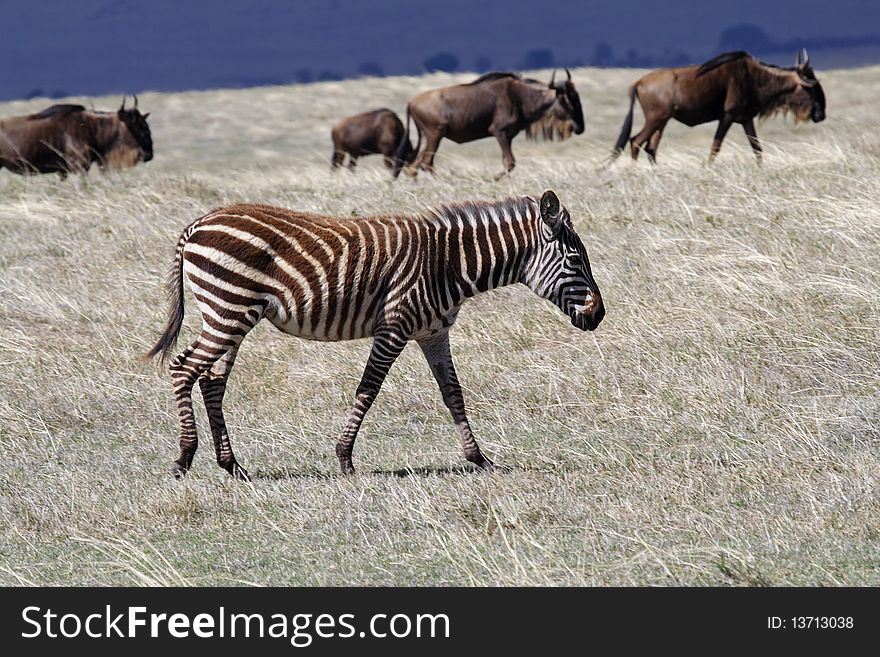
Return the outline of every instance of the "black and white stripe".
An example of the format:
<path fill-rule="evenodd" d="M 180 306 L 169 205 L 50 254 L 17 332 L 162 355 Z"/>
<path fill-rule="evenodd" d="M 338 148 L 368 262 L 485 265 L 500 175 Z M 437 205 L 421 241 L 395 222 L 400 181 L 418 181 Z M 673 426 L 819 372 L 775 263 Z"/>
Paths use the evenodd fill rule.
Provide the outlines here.
<path fill-rule="evenodd" d="M 557 305 L 579 329 L 593 330 L 605 315 L 602 298 L 591 273 L 587 252 L 554 192 L 547 191 L 539 201 L 527 196 L 494 202 L 469 202 L 439 207 L 419 216 L 381 216 L 365 218 L 324 217 L 259 205 L 238 205 L 215 210 L 190 224 L 179 239 L 170 285 L 171 307 L 166 331 L 148 355 L 165 357 L 173 347 L 183 320 L 183 278 L 187 278 L 204 322 L 200 336 L 170 363 L 180 421 L 180 455 L 174 466 L 178 477 L 189 469 L 198 443 L 192 404 L 192 388 L 198 380 L 204 397 L 219 464 L 236 477 L 248 478 L 232 452 L 222 412 L 226 382 L 243 338 L 264 317 L 284 332 L 307 339 L 333 341 L 372 337 L 373 344 L 348 422 L 335 448 L 343 474 L 353 472 L 351 457 L 357 433 L 392 364 L 411 339 L 420 345 L 452 414 L 467 459 L 486 469 L 493 467 L 473 438 L 450 351 L 448 332 L 465 300 L 483 291 L 518 282 Z"/>

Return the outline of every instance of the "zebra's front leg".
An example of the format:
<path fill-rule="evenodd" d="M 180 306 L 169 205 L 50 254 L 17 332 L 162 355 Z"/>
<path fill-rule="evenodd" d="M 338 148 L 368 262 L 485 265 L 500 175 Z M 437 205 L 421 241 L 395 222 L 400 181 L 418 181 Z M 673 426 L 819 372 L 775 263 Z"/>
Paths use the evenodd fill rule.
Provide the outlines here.
<path fill-rule="evenodd" d="M 400 333 L 388 330 L 375 335 L 370 355 L 361 380 L 356 392 L 356 400 L 346 427 L 336 446 L 336 452 L 342 474 L 346 475 L 354 473 L 352 458 L 354 443 L 361 425 L 366 414 L 372 405 L 390 368 L 407 343 L 407 338 Z"/>
<path fill-rule="evenodd" d="M 494 469 L 493 462 L 483 455 L 472 433 L 466 414 L 463 396 L 452 359 L 448 330 L 418 342 L 437 382 L 446 405 L 450 410 L 460 438 L 462 449 L 467 460 L 486 470 L 490 471 Z"/>

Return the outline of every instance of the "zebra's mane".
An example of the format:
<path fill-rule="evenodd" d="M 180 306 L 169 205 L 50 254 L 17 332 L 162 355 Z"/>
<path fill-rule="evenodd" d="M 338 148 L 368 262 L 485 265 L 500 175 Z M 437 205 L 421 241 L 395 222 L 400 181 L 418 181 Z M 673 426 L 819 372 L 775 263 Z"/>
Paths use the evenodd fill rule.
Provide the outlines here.
<path fill-rule="evenodd" d="M 495 200 L 479 200 L 455 202 L 429 208 L 429 213 L 446 220 L 459 221 L 462 216 L 481 216 L 483 210 L 489 209 L 498 210 L 513 210 L 522 216 L 528 216 L 530 208 L 537 207 L 537 202 L 532 196 L 511 196 Z"/>

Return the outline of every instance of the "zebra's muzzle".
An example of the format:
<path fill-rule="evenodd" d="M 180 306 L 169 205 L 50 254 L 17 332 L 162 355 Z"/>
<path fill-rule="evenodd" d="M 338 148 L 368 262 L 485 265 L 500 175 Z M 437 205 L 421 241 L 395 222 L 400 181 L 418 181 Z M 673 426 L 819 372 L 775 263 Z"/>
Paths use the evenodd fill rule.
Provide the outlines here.
<path fill-rule="evenodd" d="M 587 311 L 577 311 L 571 314 L 571 321 L 574 326 L 581 330 L 592 331 L 596 329 L 603 319 L 605 315 L 604 305 L 600 302 Z"/>

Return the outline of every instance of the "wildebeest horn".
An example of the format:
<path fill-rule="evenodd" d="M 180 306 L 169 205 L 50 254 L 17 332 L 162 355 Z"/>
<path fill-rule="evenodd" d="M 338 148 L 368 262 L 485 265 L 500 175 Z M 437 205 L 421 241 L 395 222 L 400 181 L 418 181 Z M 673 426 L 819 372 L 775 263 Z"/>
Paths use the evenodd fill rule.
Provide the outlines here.
<path fill-rule="evenodd" d="M 803 66 L 807 66 L 809 62 L 809 56 L 808 52 L 806 48 L 804 48 L 803 51 L 803 60 L 802 64 Z"/>
<path fill-rule="evenodd" d="M 133 94 L 134 100 L 134 108 L 137 109 L 138 107 L 138 99 L 136 95 L 137 94 Z"/>
<path fill-rule="evenodd" d="M 801 65 L 801 52 L 799 49 L 796 53 L 796 66 L 798 69 Z"/>
<path fill-rule="evenodd" d="M 554 88 L 555 80 L 556 69 L 554 69 L 551 78 L 549 85 L 550 88 Z"/>
<path fill-rule="evenodd" d="M 571 76 L 570 72 L 568 68 L 564 68 L 565 72 L 566 72 L 568 81 L 571 81 Z"/>
<path fill-rule="evenodd" d="M 121 107 L 120 110 L 124 110 L 125 108 L 126 95 L 123 96 Z"/>

